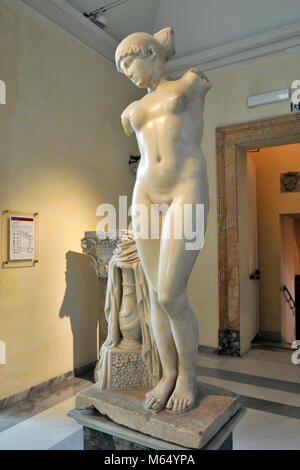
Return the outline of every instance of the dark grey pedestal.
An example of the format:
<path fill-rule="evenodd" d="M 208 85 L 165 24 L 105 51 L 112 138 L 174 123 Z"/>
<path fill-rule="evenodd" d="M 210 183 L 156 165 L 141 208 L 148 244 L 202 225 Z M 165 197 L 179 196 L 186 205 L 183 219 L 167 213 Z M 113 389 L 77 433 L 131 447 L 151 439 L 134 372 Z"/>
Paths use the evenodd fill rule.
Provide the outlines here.
<path fill-rule="evenodd" d="M 83 428 L 84 438 L 84 450 L 141 450 L 152 451 L 153 448 L 142 446 L 134 442 L 101 432 L 84 426 Z M 232 432 L 230 432 L 223 442 L 220 442 L 220 447 L 215 447 L 214 450 L 233 450 L 233 441 Z M 200 450 L 206 450 L 206 446 L 204 448 Z"/>

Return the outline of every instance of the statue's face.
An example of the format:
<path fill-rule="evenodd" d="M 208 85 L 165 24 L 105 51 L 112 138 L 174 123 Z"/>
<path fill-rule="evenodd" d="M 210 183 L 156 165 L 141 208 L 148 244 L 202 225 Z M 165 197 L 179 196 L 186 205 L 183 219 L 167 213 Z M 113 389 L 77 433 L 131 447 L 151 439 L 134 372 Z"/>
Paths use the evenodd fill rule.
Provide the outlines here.
<path fill-rule="evenodd" d="M 144 58 L 137 55 L 128 55 L 121 60 L 120 67 L 123 72 L 134 84 L 140 88 L 146 88 L 151 81 L 153 74 L 154 70 L 153 55 L 148 55 L 150 56 Z"/>

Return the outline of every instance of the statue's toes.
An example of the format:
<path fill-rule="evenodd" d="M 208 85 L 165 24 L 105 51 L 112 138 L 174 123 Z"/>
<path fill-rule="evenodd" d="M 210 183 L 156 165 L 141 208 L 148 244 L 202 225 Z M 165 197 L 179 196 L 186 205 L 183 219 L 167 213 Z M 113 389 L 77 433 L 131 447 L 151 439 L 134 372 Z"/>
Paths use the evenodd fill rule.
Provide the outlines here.
<path fill-rule="evenodd" d="M 186 412 L 192 409 L 193 407 L 193 401 L 189 399 L 185 399 L 184 402 L 182 411 L 185 412 Z"/>
<path fill-rule="evenodd" d="M 178 403 L 177 410 L 177 412 L 183 412 L 185 409 L 185 401 L 184 399 L 180 399 Z"/>
<path fill-rule="evenodd" d="M 147 408 L 151 408 L 151 407 L 155 400 L 155 398 L 152 393 L 151 395 L 147 397 L 145 401 L 145 405 Z"/>
<path fill-rule="evenodd" d="M 160 411 L 164 406 L 164 404 L 161 398 L 152 394 L 152 395 L 148 397 L 149 398 L 145 400 L 145 405 L 144 405 L 146 409 L 151 409 L 155 411 Z"/>
<path fill-rule="evenodd" d="M 170 410 L 172 409 L 174 404 L 174 400 L 173 396 L 171 396 L 168 401 L 166 407 L 166 408 Z"/>
<path fill-rule="evenodd" d="M 185 399 L 184 398 L 182 406 L 182 410 L 183 412 L 187 410 L 189 407 L 189 400 Z"/>
<path fill-rule="evenodd" d="M 160 399 L 157 399 L 152 405 L 152 409 L 154 410 L 158 410 L 162 407 L 162 403 Z"/>
<path fill-rule="evenodd" d="M 167 409 L 172 411 L 174 413 L 183 413 L 189 411 L 192 407 L 192 403 L 190 399 L 181 398 L 181 399 L 171 396 L 166 406 Z"/>
<path fill-rule="evenodd" d="M 180 400 L 179 399 L 175 399 L 174 402 L 172 410 L 173 412 L 177 412 L 178 410 Z"/>

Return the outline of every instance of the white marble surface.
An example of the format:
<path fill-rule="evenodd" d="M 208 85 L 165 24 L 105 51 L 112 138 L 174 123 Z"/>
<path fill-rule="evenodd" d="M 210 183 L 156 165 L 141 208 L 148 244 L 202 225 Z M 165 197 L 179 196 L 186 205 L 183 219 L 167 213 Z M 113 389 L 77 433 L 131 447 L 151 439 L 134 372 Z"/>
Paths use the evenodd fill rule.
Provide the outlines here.
<path fill-rule="evenodd" d="M 226 380 L 213 377 L 207 377 L 202 375 L 198 375 L 199 380 L 207 384 L 213 385 L 227 389 L 237 394 L 244 395 L 259 399 L 266 400 L 277 403 L 285 404 L 287 403 L 291 406 L 295 406 L 300 407 L 300 395 L 298 394 L 263 387 L 255 385 L 251 385 L 238 382 L 234 381 Z"/>
<path fill-rule="evenodd" d="M 251 409 L 248 409 L 246 414 L 242 419 L 235 429 L 233 436 L 233 444 L 234 450 L 300 450 L 300 420 L 277 415 Z"/>
<path fill-rule="evenodd" d="M 240 358 L 236 357 L 220 356 L 216 354 L 202 353 L 202 352 L 198 354 L 197 365 L 208 367 L 212 367 L 224 370 L 263 377 L 300 383 L 300 367 L 292 364 L 291 357 L 293 350 L 289 351 L 272 351 L 251 349 L 246 355 Z"/>
<path fill-rule="evenodd" d="M 0 433 L 0 450 L 43 450 L 48 449 L 81 428 L 82 427 L 71 418 L 67 416 L 67 412 L 74 407 L 76 397 L 72 397 L 47 410 L 12 427 Z"/>

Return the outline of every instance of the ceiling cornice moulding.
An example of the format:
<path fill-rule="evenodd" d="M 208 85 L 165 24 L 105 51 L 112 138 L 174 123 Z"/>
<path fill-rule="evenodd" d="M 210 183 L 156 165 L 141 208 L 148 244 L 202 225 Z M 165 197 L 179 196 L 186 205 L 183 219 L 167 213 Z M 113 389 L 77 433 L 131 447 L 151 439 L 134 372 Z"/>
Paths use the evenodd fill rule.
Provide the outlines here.
<path fill-rule="evenodd" d="M 45 18 L 61 30 L 81 44 L 94 52 L 99 56 L 109 62 L 114 64 L 114 55 L 117 45 L 117 41 L 110 36 L 104 31 L 98 27 L 64 0 L 17 0 L 19 3 L 27 5 L 37 13 Z"/>
<path fill-rule="evenodd" d="M 203 71 L 214 71 L 225 68 L 242 65 L 246 63 L 261 60 L 265 58 L 291 52 L 300 48 L 300 22 L 286 25 L 268 32 L 253 36 L 199 52 L 176 59 L 171 60 L 168 64 L 168 70 L 173 76 L 180 75 L 189 68 L 197 66 Z"/>

